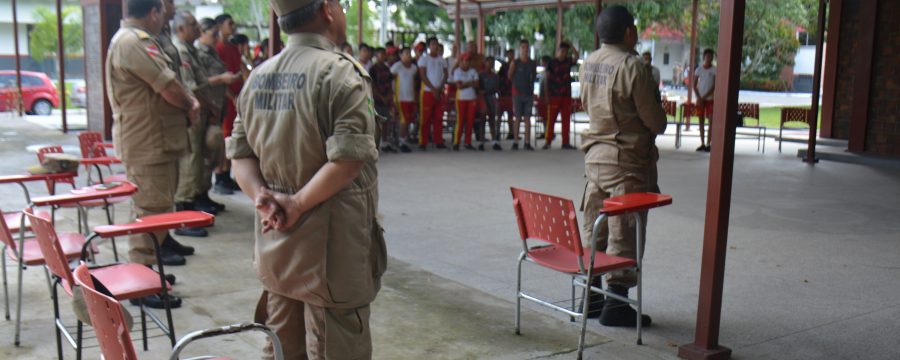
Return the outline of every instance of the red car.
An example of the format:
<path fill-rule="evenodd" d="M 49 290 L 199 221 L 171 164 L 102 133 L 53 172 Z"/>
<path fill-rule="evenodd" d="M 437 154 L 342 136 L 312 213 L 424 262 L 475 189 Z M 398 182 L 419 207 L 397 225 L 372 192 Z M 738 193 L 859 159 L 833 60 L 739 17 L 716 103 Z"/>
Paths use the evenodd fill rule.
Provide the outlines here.
<path fill-rule="evenodd" d="M 44 115 L 50 115 L 53 108 L 59 107 L 59 98 L 56 87 L 51 79 L 45 73 L 26 71 L 21 71 L 22 94 L 23 98 L 24 108 L 29 114 Z M 15 110 L 16 98 L 16 74 L 14 70 L 0 70 L 0 112 Z"/>

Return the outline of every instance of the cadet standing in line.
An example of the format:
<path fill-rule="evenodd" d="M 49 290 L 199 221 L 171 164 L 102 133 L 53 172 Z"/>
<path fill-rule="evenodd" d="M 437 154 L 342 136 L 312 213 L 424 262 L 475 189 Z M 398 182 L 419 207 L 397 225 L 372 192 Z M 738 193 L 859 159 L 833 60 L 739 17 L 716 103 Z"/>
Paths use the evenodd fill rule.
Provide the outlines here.
<path fill-rule="evenodd" d="M 188 89 L 182 78 L 182 70 L 183 62 L 172 40 L 170 21 L 174 18 L 175 12 L 174 0 L 162 0 L 164 10 L 165 22 L 161 31 L 157 36 L 157 40 L 161 46 L 161 50 L 168 56 L 171 61 L 168 65 L 176 75 L 177 80 Z M 162 251 L 170 258 L 174 258 L 175 260 L 163 262 L 167 265 L 184 265 L 187 261 L 182 257 L 194 254 L 194 248 L 180 243 L 170 235 L 168 233 L 162 244 Z M 206 230 L 202 229 L 176 229 L 176 234 L 184 236 L 205 236 Z M 190 146 L 187 150 L 191 151 Z"/>
<path fill-rule="evenodd" d="M 369 325 L 370 305 L 379 290 L 387 259 L 382 230 L 377 219 L 376 127 L 369 75 L 357 61 L 335 47 L 347 40 L 345 11 L 337 0 L 271 0 L 280 26 L 288 35 L 287 47 L 252 72 L 238 100 L 239 116 L 226 146 L 237 180 L 248 196 L 256 201 L 257 213 L 254 265 L 265 290 L 266 324 L 279 335 L 287 359 L 367 359 L 373 356 Z"/>
<path fill-rule="evenodd" d="M 187 125 L 198 118 L 199 106 L 197 101 L 178 80 L 171 66 L 171 59 L 161 49 L 155 35 L 160 33 L 166 20 L 162 3 L 158 0 L 126 0 L 128 16 L 111 41 L 106 62 L 107 89 L 113 114 L 113 140 L 126 169 L 128 180 L 136 184 L 140 191 L 132 196 L 133 214 L 138 217 L 172 211 L 177 183 L 179 158 L 188 152 Z M 156 264 L 155 248 L 146 234 L 129 237 L 129 258 L 133 262 L 149 265 Z M 145 305 L 162 306 L 163 301 L 156 295 L 144 298 Z M 169 236 L 167 231 L 155 233 L 157 241 L 162 242 Z M 169 302 L 174 307 L 180 306 L 180 299 L 173 296 Z M 164 262 L 172 260 L 163 248 L 161 256 Z"/>
<path fill-rule="evenodd" d="M 181 160 L 178 189 L 176 193 L 176 210 L 199 210 L 214 214 L 224 210 L 224 206 L 209 199 L 208 192 L 211 188 L 211 168 L 207 161 L 211 154 L 211 150 L 206 143 L 206 136 L 210 123 L 216 122 L 221 112 L 220 102 L 216 103 L 212 99 L 212 86 L 227 83 L 235 77 L 230 73 L 226 73 L 210 76 L 200 60 L 198 51 L 193 44 L 201 33 L 199 25 L 194 17 L 187 11 L 182 11 L 175 14 L 174 23 L 177 37 L 174 42 L 182 61 L 181 74 L 183 82 L 194 93 L 201 105 L 200 117 L 189 130 L 191 153 Z M 206 229 L 179 229 L 175 231 L 176 235 L 206 236 Z"/>
<path fill-rule="evenodd" d="M 656 135 L 663 133 L 666 127 L 666 119 L 649 69 L 635 51 L 638 35 L 633 16 L 622 6 L 614 6 L 604 9 L 597 20 L 597 33 L 604 45 L 589 55 L 581 69 L 582 100 L 590 119 L 590 128 L 584 134 L 585 163 L 587 182 L 583 201 L 584 221 L 584 239 L 590 239 L 592 225 L 606 198 L 635 192 L 658 192 L 656 163 L 659 155 L 655 143 Z M 636 222 L 632 216 L 610 217 L 602 228 L 597 247 L 610 255 L 636 258 Z M 636 326 L 636 311 L 625 303 L 615 299 L 606 299 L 599 322 L 606 326 Z M 626 297 L 629 289 L 637 284 L 635 272 L 616 271 L 607 275 L 606 279 L 610 292 Z M 599 305 L 603 297 L 594 295 L 590 301 L 590 305 Z M 644 315 L 642 322 L 644 327 L 651 323 L 650 316 Z M 642 212 L 643 224 L 645 227 L 647 212 Z M 599 277 L 591 285 L 600 287 Z"/>

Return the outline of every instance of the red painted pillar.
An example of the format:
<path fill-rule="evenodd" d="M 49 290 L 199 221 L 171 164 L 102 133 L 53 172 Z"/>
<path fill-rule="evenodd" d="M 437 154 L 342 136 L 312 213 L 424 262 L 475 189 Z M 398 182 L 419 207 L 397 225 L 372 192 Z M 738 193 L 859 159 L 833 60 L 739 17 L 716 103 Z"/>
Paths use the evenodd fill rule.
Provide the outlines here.
<path fill-rule="evenodd" d="M 481 4 L 478 2 L 478 29 L 477 42 L 478 52 L 483 55 L 485 54 L 485 40 L 486 34 L 485 23 L 485 19 Z"/>
<path fill-rule="evenodd" d="M 280 26 L 277 21 L 278 17 L 273 10 L 270 14 L 269 25 L 269 36 L 268 53 L 268 57 L 270 58 L 280 52 L 282 47 Z"/>
<path fill-rule="evenodd" d="M 842 6 L 843 0 L 830 0 L 829 3 L 827 35 L 827 47 L 824 48 L 823 78 L 822 91 L 823 91 L 821 112 L 822 110 L 820 137 L 827 138 L 831 138 L 833 129 L 834 108 L 836 95 L 836 83 L 837 67 L 839 51 L 840 29 Z"/>
<path fill-rule="evenodd" d="M 825 31 L 825 22 L 826 0 L 819 0 L 817 38 L 815 55 L 813 84 L 810 117 L 811 115 L 807 154 L 803 160 L 809 164 L 817 163 L 817 159 L 815 155 L 817 136 L 817 122 L 819 110 L 819 99 L 821 83 L 822 69 L 822 61 Z"/>
<path fill-rule="evenodd" d="M 692 0 L 691 41 L 689 55 L 689 65 L 687 97 L 687 103 L 692 104 L 693 95 L 694 91 L 693 88 L 696 64 L 697 39 L 698 13 L 698 0 Z M 682 116 L 686 119 L 685 130 L 690 129 L 690 117 L 685 117 L 683 113 Z"/>
<path fill-rule="evenodd" d="M 851 107 L 850 132 L 848 146 L 850 152 L 861 152 L 865 150 L 865 145 L 869 108 L 869 98 L 870 94 L 876 22 L 878 0 L 860 1 L 859 19 L 865 19 L 869 21 L 860 21 L 855 33 L 857 42 L 853 53 L 856 57 L 853 71 L 853 95 Z"/>
<path fill-rule="evenodd" d="M 451 54 L 454 56 L 458 56 L 462 49 L 460 48 L 461 43 L 460 41 L 461 31 L 460 26 L 461 28 L 461 0 L 456 0 L 455 5 L 455 19 L 454 24 L 455 30 L 454 35 L 455 33 L 454 42 L 455 46 L 458 52 L 457 54 Z"/>
<path fill-rule="evenodd" d="M 65 74 L 65 56 L 63 32 L 63 25 L 62 0 L 56 0 L 57 28 L 57 34 L 58 38 L 57 43 L 58 60 L 59 64 L 60 98 L 62 118 L 62 129 L 63 133 L 68 133 L 66 97 Z"/>
<path fill-rule="evenodd" d="M 719 123 L 711 128 L 712 148 L 710 162 L 705 223 L 696 329 L 694 342 L 680 346 L 678 357 L 694 360 L 714 360 L 730 358 L 731 350 L 719 345 L 719 335 L 727 242 L 733 176 L 735 133 L 745 8 L 745 0 L 722 0 L 720 10 L 720 29 L 718 41 L 720 52 L 716 79 L 714 117 Z"/>
<path fill-rule="evenodd" d="M 12 9 L 13 31 L 16 74 L 16 80 L 18 97 L 16 106 L 19 117 L 23 115 L 22 109 L 23 105 L 23 99 L 21 79 L 21 69 L 19 43 L 18 27 L 17 14 L 17 0 L 11 0 Z"/>

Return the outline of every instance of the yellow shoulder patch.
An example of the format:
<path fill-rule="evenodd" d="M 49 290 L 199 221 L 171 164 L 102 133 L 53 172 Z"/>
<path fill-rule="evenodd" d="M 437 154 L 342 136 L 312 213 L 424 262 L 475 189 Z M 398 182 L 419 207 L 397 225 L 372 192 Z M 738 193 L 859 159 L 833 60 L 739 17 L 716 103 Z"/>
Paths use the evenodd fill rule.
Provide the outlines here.
<path fill-rule="evenodd" d="M 150 34 L 140 29 L 135 29 L 137 28 L 133 29 L 134 33 L 138 36 L 139 39 L 143 40 L 152 38 Z"/>

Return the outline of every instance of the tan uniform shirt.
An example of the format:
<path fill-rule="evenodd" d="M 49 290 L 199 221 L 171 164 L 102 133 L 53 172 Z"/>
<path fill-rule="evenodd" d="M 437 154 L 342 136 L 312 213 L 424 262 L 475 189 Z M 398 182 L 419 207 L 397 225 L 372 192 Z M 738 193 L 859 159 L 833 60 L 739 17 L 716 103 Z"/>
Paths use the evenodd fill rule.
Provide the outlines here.
<path fill-rule="evenodd" d="M 181 72 L 183 81 L 188 88 L 194 93 L 207 100 L 211 100 L 211 86 L 208 81 L 210 76 L 206 69 L 203 65 L 199 57 L 199 51 L 191 44 L 186 43 L 176 38 L 174 44 L 178 51 L 179 56 L 182 62 Z M 209 110 L 203 109 L 205 115 Z"/>
<path fill-rule="evenodd" d="M 584 107 L 590 118 L 590 128 L 584 132 L 582 150 L 586 152 L 585 163 L 617 165 L 624 167 L 646 167 L 654 164 L 658 158 L 658 151 L 655 146 L 656 135 L 664 132 L 667 125 L 665 114 L 655 90 L 657 86 L 654 82 L 650 70 L 636 53 L 618 45 L 604 44 L 601 48 L 588 56 L 581 68 L 581 97 Z"/>
<path fill-rule="evenodd" d="M 188 119 L 184 111 L 171 105 L 159 94 L 171 81 L 176 80 L 177 76 L 170 66 L 171 60 L 161 48 L 156 39 L 146 31 L 125 22 L 112 38 L 106 63 L 107 89 L 113 114 L 113 140 L 120 158 L 128 165 L 142 165 L 157 164 L 175 160 L 187 153 L 188 147 L 187 129 Z"/>
<path fill-rule="evenodd" d="M 161 46 L 161 48 L 172 61 L 169 65 L 171 69 L 175 72 L 180 80 L 182 74 L 181 70 L 182 66 L 182 59 L 181 59 L 178 51 L 173 42 L 170 28 L 167 24 L 157 37 L 157 40 Z"/>
<path fill-rule="evenodd" d="M 205 69 L 209 76 L 214 76 L 227 72 L 225 65 L 219 57 L 214 47 L 210 47 L 198 42 L 196 48 L 199 62 Z M 210 101 L 224 113 L 224 104 L 227 87 L 225 84 L 210 86 L 209 90 Z M 217 123 L 221 119 L 214 119 Z"/>
<path fill-rule="evenodd" d="M 336 46 L 323 36 L 306 33 L 290 34 L 286 49 L 252 72 L 241 93 L 237 105 L 239 114 L 232 135 L 227 141 L 227 154 L 231 159 L 257 157 L 262 176 L 272 189 L 284 193 L 293 193 L 302 188 L 322 166 L 332 161 L 351 160 L 366 162 L 363 169 L 350 186 L 305 214 L 291 231 L 262 234 L 257 220 L 255 255 L 255 267 L 265 288 L 272 292 L 322 307 L 354 308 L 371 303 L 380 287 L 380 278 L 386 267 L 386 251 L 381 227 L 376 220 L 377 204 L 377 174 L 375 165 L 378 155 L 375 140 L 376 128 L 368 74 L 354 59 L 334 50 Z"/>

